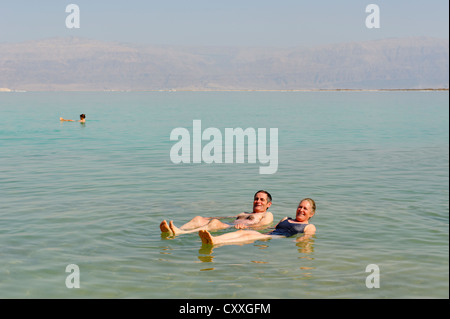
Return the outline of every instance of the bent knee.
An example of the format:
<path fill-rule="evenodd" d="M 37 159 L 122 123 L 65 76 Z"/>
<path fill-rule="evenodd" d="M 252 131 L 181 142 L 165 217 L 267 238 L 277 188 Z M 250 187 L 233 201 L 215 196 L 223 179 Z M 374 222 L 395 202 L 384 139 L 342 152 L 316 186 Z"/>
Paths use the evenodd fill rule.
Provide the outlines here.
<path fill-rule="evenodd" d="M 201 222 L 205 222 L 209 220 L 209 218 L 204 217 L 200 216 L 196 216 L 190 221 Z"/>
<path fill-rule="evenodd" d="M 215 226 L 226 227 L 224 226 L 228 227 L 229 225 L 224 223 L 219 220 L 214 218 L 209 221 L 209 225 Z"/>

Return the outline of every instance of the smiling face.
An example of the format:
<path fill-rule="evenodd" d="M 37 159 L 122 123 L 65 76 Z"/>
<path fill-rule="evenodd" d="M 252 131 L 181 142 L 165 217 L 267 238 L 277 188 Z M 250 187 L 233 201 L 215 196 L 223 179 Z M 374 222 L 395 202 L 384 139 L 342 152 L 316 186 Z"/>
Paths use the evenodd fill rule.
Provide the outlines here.
<path fill-rule="evenodd" d="M 309 219 L 313 216 L 315 212 L 311 203 L 307 200 L 302 200 L 299 205 L 296 212 L 296 221 L 299 222 L 308 222 Z"/>
<path fill-rule="evenodd" d="M 253 205 L 253 212 L 255 213 L 259 213 L 266 212 L 269 207 L 270 207 L 272 203 L 269 201 L 268 196 L 268 195 L 262 192 L 260 192 L 255 195 Z"/>

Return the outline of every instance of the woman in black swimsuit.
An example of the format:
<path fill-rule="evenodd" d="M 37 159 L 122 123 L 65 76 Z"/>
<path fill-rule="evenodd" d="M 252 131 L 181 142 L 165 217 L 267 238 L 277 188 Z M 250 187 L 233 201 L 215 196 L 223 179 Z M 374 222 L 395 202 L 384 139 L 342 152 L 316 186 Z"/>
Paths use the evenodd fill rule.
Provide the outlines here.
<path fill-rule="evenodd" d="M 252 241 L 264 239 L 269 239 L 275 237 L 290 237 L 297 234 L 303 233 L 305 238 L 308 238 L 314 234 L 316 230 L 315 226 L 309 223 L 310 218 L 315 214 L 316 206 L 314 200 L 306 198 L 299 203 L 296 213 L 296 218 L 293 219 L 286 217 L 277 224 L 274 231 L 266 234 L 263 234 L 257 231 L 249 230 L 242 230 L 217 236 L 212 236 L 208 231 L 204 230 L 198 232 L 203 244 L 222 244 Z"/>

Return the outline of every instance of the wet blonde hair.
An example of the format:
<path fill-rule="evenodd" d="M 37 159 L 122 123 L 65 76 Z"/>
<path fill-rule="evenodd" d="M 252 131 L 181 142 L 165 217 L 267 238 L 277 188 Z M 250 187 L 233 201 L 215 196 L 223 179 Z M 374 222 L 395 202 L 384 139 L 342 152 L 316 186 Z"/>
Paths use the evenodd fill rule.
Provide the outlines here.
<path fill-rule="evenodd" d="M 299 202 L 302 203 L 300 202 L 306 201 L 310 203 L 312 210 L 313 213 L 315 213 L 316 209 L 316 205 L 314 200 L 310 198 L 307 198 L 303 199 Z"/>

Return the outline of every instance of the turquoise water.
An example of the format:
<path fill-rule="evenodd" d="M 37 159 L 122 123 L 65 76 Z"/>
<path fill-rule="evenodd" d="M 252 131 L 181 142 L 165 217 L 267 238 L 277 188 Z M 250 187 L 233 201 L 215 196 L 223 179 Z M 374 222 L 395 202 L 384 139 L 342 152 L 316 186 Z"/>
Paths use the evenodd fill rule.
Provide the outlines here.
<path fill-rule="evenodd" d="M 15 93 L 0 94 L 0 286 L 0 298 L 448 298 L 449 266 L 449 101 L 448 92 L 195 92 Z M 253 193 L 260 189 L 267 189 L 273 196 L 272 212 L 276 222 L 287 215 L 293 217 L 299 200 L 305 197 L 315 198 L 318 209 L 312 221 L 317 227 L 317 235 L 309 241 L 296 243 L 294 238 L 273 239 L 239 246 L 203 247 L 197 233 L 167 238 L 160 235 L 159 224 L 163 219 L 172 220 L 179 226 L 196 216 L 228 216 L 251 210 Z M 170 140 L 170 132 L 179 126 L 191 130 L 195 119 L 201 120 L 203 129 L 214 127 L 224 132 L 225 128 L 278 128 L 278 171 L 271 175 L 259 175 L 260 163 L 205 164 L 173 164 L 169 155 L 174 142 Z M 371 264 L 379 266 L 380 288 L 366 288 L 366 267 Z M 67 289 L 68 264 L 78 264 L 80 288 Z M 80 113 L 87 113 L 87 124 L 58 121 L 59 117 L 77 119 Z"/>

